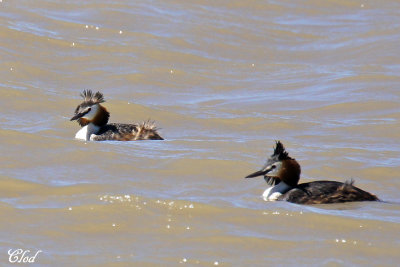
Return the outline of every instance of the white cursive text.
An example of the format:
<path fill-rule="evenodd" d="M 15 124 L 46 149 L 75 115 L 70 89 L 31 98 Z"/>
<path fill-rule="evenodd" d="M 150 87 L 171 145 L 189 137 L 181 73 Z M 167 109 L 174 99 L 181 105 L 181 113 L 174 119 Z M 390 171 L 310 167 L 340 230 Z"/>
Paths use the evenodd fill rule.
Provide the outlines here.
<path fill-rule="evenodd" d="M 12 263 L 34 263 L 37 256 L 43 250 L 38 250 L 35 255 L 31 256 L 29 255 L 30 251 L 30 250 L 17 249 L 13 250 L 14 249 L 9 249 L 8 253 L 9 255 L 9 262 Z"/>

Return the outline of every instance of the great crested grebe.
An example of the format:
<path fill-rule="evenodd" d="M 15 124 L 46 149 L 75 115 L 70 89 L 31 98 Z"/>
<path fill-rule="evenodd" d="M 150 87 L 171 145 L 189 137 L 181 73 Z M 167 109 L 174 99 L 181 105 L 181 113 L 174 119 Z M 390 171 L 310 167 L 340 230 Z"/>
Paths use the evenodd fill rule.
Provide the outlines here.
<path fill-rule="evenodd" d="M 157 129 L 153 123 L 149 121 L 138 124 L 108 123 L 110 115 L 106 108 L 99 104 L 105 102 L 105 101 L 102 93 L 98 92 L 94 93 L 90 90 L 85 90 L 80 94 L 84 100 L 81 104 L 79 104 L 75 110 L 75 115 L 70 120 L 77 120 L 82 128 L 76 133 L 75 138 L 87 141 L 91 140 L 93 141 L 116 140 L 120 141 L 143 140 L 164 140 L 157 131 Z"/>
<path fill-rule="evenodd" d="M 265 180 L 270 187 L 262 194 L 265 201 L 286 201 L 299 204 L 316 204 L 337 203 L 357 201 L 378 201 L 379 199 L 374 195 L 368 192 L 362 190 L 354 186 L 352 180 L 348 181 L 344 183 L 335 181 L 315 181 L 307 183 L 298 184 L 300 177 L 301 169 L 299 163 L 293 158 L 291 158 L 280 141 L 277 141 L 274 151 L 261 170 L 247 176 L 246 178 L 251 178 L 263 175 Z"/>

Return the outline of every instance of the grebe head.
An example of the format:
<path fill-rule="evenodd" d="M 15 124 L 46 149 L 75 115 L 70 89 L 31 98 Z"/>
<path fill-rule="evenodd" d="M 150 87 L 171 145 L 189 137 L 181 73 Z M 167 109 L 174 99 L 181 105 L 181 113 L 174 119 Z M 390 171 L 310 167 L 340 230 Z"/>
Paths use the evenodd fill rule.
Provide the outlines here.
<path fill-rule="evenodd" d="M 83 126 L 87 125 L 90 123 L 100 126 L 107 124 L 109 117 L 109 112 L 102 106 L 99 104 L 105 102 L 104 98 L 102 93 L 98 92 L 94 93 L 90 90 L 85 90 L 80 94 L 84 101 L 80 104 L 79 104 L 75 110 L 75 115 L 69 120 L 77 120 L 80 125 Z"/>
<path fill-rule="evenodd" d="M 278 184 L 282 181 L 288 185 L 294 188 L 298 184 L 300 177 L 301 170 L 300 166 L 297 161 L 293 158 L 291 158 L 281 142 L 277 140 L 274 152 L 267 161 L 261 170 L 260 170 L 245 177 L 247 178 L 251 178 L 263 175 L 265 180 L 269 185 L 273 186 Z"/>

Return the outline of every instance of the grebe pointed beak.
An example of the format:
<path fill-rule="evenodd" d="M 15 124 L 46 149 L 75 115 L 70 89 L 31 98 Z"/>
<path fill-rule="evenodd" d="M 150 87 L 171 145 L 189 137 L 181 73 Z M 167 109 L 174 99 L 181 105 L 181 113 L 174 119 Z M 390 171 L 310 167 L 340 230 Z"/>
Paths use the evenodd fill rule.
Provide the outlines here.
<path fill-rule="evenodd" d="M 87 112 L 85 113 L 79 113 L 74 115 L 70 120 L 71 121 L 76 120 L 84 116 Z"/>
<path fill-rule="evenodd" d="M 246 178 L 253 178 L 259 176 L 265 175 L 268 171 L 269 170 L 265 171 L 267 170 L 260 170 L 258 171 L 257 171 L 245 177 Z"/>
<path fill-rule="evenodd" d="M 244 178 L 253 178 L 259 176 L 263 176 L 270 172 L 271 171 L 277 167 L 274 165 L 270 165 L 265 167 L 264 168 L 249 175 Z"/>

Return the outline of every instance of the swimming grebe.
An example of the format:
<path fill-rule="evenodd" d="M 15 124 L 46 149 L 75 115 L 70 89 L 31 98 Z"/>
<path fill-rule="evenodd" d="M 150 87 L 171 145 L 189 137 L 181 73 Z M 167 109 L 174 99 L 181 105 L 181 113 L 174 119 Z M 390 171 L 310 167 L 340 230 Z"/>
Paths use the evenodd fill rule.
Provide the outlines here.
<path fill-rule="evenodd" d="M 336 203 L 356 201 L 375 201 L 379 200 L 376 196 L 360 189 L 354 186 L 352 180 L 343 183 L 335 181 L 317 181 L 306 183 L 298 184 L 300 177 L 301 169 L 299 163 L 293 158 L 291 158 L 280 141 L 277 141 L 274 151 L 261 170 L 247 176 L 246 178 L 251 178 L 263 175 L 265 180 L 270 187 L 262 194 L 265 201 L 273 201 L 280 200 L 300 204 L 317 204 Z"/>
<path fill-rule="evenodd" d="M 76 134 L 75 138 L 87 141 L 91 140 L 95 141 L 114 140 L 124 141 L 139 140 L 163 140 L 163 138 L 158 134 L 157 129 L 153 123 L 149 121 L 137 124 L 108 123 L 110 114 L 100 103 L 106 102 L 105 101 L 102 93 L 98 92 L 94 93 L 90 90 L 85 90 L 80 94 L 84 100 L 81 104 L 79 104 L 75 110 L 75 115 L 70 120 L 77 120 L 82 127 Z"/>

